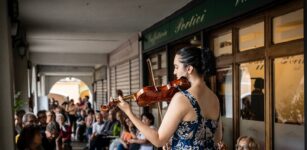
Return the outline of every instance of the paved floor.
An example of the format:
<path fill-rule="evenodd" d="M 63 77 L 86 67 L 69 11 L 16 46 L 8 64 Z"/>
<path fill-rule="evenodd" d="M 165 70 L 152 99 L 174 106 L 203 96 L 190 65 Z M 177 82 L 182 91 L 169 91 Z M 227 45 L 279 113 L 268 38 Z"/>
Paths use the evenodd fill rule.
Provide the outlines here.
<path fill-rule="evenodd" d="M 86 144 L 87 143 L 76 142 L 78 141 L 73 141 L 72 144 L 72 149 L 75 150 L 83 150 L 85 148 Z"/>

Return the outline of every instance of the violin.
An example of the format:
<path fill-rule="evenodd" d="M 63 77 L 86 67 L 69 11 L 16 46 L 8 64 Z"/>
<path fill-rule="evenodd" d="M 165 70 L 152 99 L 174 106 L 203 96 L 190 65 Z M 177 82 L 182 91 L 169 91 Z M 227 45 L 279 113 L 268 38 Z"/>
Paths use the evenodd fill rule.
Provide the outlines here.
<path fill-rule="evenodd" d="M 138 106 L 143 107 L 149 106 L 155 103 L 164 101 L 169 102 L 170 102 L 172 98 L 179 90 L 178 87 L 182 90 L 186 90 L 192 86 L 186 77 L 181 77 L 181 78 L 170 82 L 169 84 L 158 87 L 154 86 L 148 86 L 144 87 L 137 92 L 127 96 L 123 96 L 123 100 L 131 100 L 135 101 L 138 105 Z M 112 100 L 114 101 L 110 101 L 108 105 L 102 105 L 100 109 L 102 111 L 107 111 L 111 108 L 116 106 L 120 101 L 117 99 Z"/>

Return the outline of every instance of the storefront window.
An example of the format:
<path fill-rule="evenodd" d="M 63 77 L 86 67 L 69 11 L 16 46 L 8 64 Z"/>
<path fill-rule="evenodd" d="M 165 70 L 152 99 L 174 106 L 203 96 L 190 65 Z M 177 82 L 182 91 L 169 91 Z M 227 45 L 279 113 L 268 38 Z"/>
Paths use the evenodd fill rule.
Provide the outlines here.
<path fill-rule="evenodd" d="M 224 132 L 223 133 L 224 137 L 223 140 L 228 147 L 233 147 L 233 99 L 233 91 L 232 84 L 233 86 L 232 75 L 232 67 L 226 67 L 228 68 L 218 69 L 216 78 L 217 80 L 217 95 L 220 101 L 221 115 Z"/>
<path fill-rule="evenodd" d="M 241 28 L 239 31 L 239 49 L 240 51 L 244 51 L 261 47 L 265 46 L 264 45 L 264 22 L 259 22 L 261 23 L 254 24 L 247 27 Z"/>
<path fill-rule="evenodd" d="M 304 36 L 304 26 L 303 21 L 304 23 L 303 16 L 303 9 L 301 9 L 284 15 L 273 18 L 273 42 L 274 44 L 278 43 L 285 42 L 298 39 L 302 39 Z"/>
<path fill-rule="evenodd" d="M 233 32 L 229 31 L 214 38 L 214 53 L 216 57 L 223 55 L 232 54 L 232 33 Z"/>
<path fill-rule="evenodd" d="M 252 62 L 244 63 L 240 65 L 240 117 L 241 115 L 240 124 L 240 134 L 243 135 L 250 136 L 256 139 L 256 140 L 260 144 L 262 150 L 264 147 L 264 138 L 265 140 L 264 131 L 264 99 L 265 101 L 264 92 L 265 92 L 264 87 L 264 61 L 256 61 Z"/>
<path fill-rule="evenodd" d="M 274 60 L 274 87 L 275 125 L 274 124 L 275 130 L 275 149 L 304 149 L 304 55 L 293 56 L 280 58 Z"/>

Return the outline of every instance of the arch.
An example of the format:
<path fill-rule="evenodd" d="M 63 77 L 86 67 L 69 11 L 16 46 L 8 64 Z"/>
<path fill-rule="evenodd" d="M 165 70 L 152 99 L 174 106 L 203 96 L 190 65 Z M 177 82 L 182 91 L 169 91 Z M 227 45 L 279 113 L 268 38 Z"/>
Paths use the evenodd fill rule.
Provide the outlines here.
<path fill-rule="evenodd" d="M 78 78 L 72 77 L 67 77 L 59 80 L 51 86 L 51 87 L 48 93 L 48 98 L 56 100 L 61 104 L 68 99 L 66 98 L 69 97 L 69 101 L 71 99 L 73 99 L 75 103 L 78 103 L 79 101 L 79 97 L 84 98 L 85 96 L 89 96 L 89 100 L 93 105 L 93 95 L 89 86 L 84 82 Z"/>

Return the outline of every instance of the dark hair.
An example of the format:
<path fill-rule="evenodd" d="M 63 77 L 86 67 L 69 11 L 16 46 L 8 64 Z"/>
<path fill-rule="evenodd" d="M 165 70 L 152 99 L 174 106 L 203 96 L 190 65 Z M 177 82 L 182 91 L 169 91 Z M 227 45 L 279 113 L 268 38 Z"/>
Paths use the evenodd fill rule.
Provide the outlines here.
<path fill-rule="evenodd" d="M 87 112 L 88 115 L 93 114 L 95 114 L 95 111 L 92 109 L 88 109 Z"/>
<path fill-rule="evenodd" d="M 117 96 L 123 96 L 123 91 L 119 89 L 116 90 Z"/>
<path fill-rule="evenodd" d="M 21 109 L 22 110 L 18 110 L 16 113 L 16 115 L 20 118 L 22 118 L 25 113 L 26 113 L 25 110 Z"/>
<path fill-rule="evenodd" d="M 154 119 L 155 121 L 153 114 L 151 113 L 146 113 L 146 112 L 142 114 L 141 117 L 141 118 L 145 116 L 146 118 L 150 120 L 151 124 L 150 122 L 150 125 L 154 125 Z"/>
<path fill-rule="evenodd" d="M 47 112 L 51 113 L 52 121 L 56 121 L 56 115 L 54 111 L 53 111 L 50 110 L 45 113 L 49 113 Z"/>
<path fill-rule="evenodd" d="M 36 116 L 39 118 L 40 117 L 42 116 L 40 115 L 46 115 L 47 110 L 46 112 L 46 110 L 41 110 L 39 111 L 38 111 Z"/>
<path fill-rule="evenodd" d="M 215 65 L 216 67 L 215 58 L 213 52 L 207 48 L 206 49 L 202 49 L 195 47 L 187 47 L 180 49 L 176 54 L 182 56 L 180 62 L 184 64 L 184 66 L 186 66 L 190 65 L 194 67 L 197 73 L 201 75 L 205 75 L 205 77 L 209 77 L 213 75 L 215 75 L 216 71 Z"/>
<path fill-rule="evenodd" d="M 25 127 L 21 130 L 20 135 L 17 142 L 17 146 L 19 150 L 23 150 L 31 148 L 30 147 L 32 143 L 33 145 L 33 141 L 36 134 L 40 134 L 40 130 L 38 126 L 30 125 Z"/>

